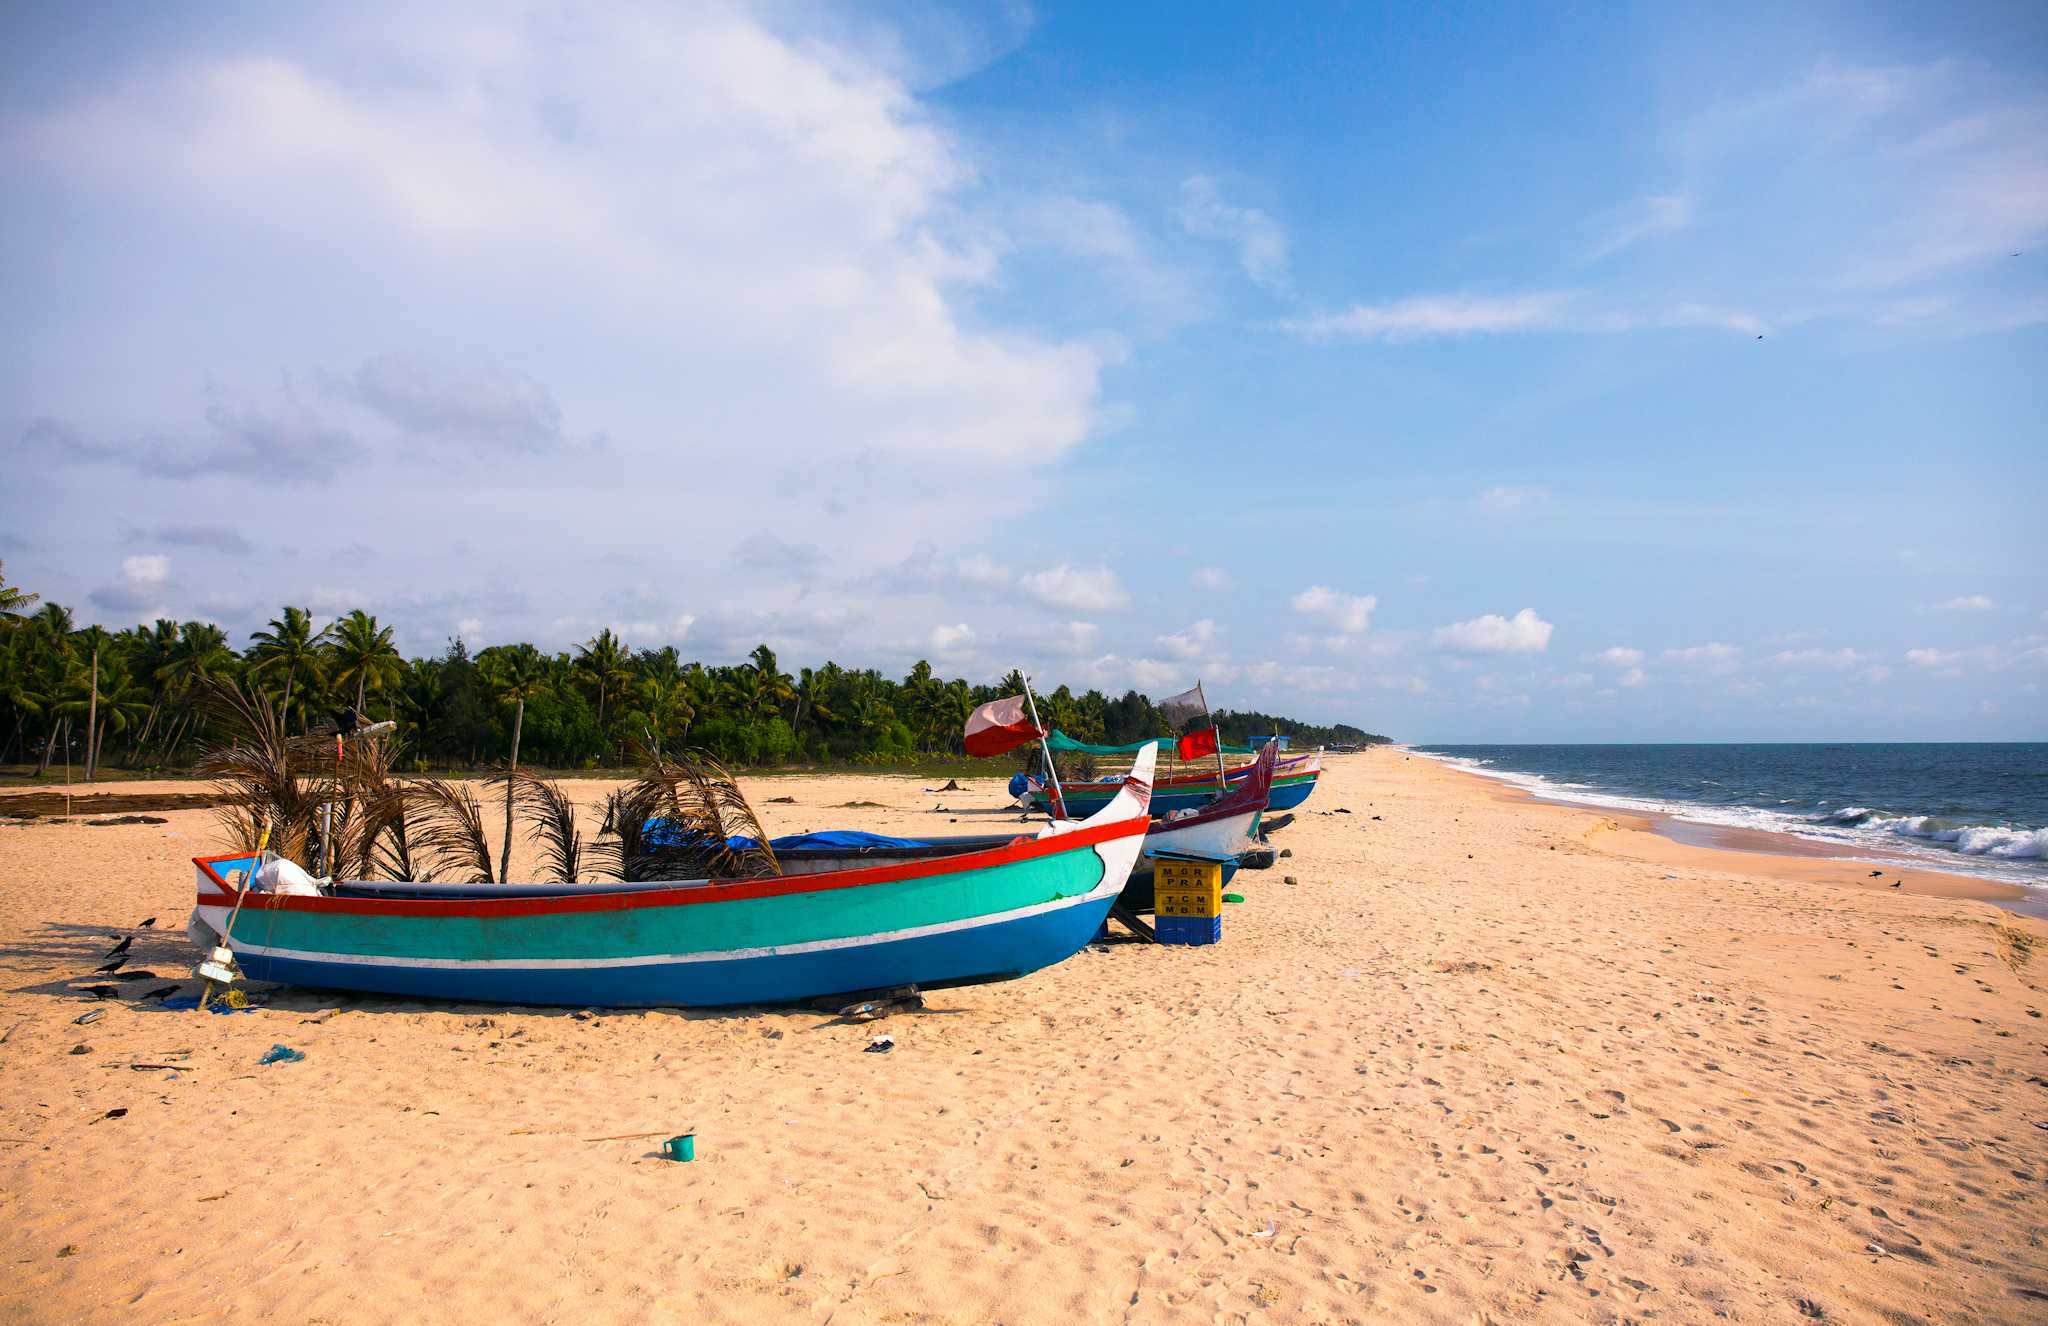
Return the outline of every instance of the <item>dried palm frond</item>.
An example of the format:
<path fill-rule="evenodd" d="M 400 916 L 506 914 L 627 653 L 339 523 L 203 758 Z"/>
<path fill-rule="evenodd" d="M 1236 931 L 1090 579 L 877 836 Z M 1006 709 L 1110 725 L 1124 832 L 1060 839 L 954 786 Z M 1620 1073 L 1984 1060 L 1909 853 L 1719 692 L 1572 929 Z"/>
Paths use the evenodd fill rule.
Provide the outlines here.
<path fill-rule="evenodd" d="M 424 882 L 432 880 L 436 875 L 417 842 L 423 827 L 419 811 L 425 797 L 403 782 L 395 782 L 363 803 L 361 839 L 364 854 L 359 860 L 360 878 L 383 878 Z"/>
<path fill-rule="evenodd" d="M 559 785 L 525 772 L 514 771 L 491 779 L 492 784 L 501 784 L 509 780 L 516 808 L 528 821 L 527 841 L 540 845 L 540 869 L 554 882 L 577 883 L 585 866 L 585 844 L 577 827 L 575 806 Z"/>
<path fill-rule="evenodd" d="M 421 853 L 433 873 L 447 871 L 462 882 L 491 884 L 496 878 L 482 808 L 474 793 L 461 784 L 427 778 L 408 785 L 419 813 L 408 838 L 409 851 Z"/>
<path fill-rule="evenodd" d="M 606 872 L 628 881 L 699 878 L 751 878 L 778 875 L 779 867 L 760 822 L 729 771 L 707 753 L 695 750 L 680 756 L 664 756 L 645 749 L 641 753 L 645 768 L 641 779 L 607 799 L 606 836 L 590 852 Z M 742 837 L 751 845 L 735 845 Z"/>
<path fill-rule="evenodd" d="M 287 736 L 283 716 L 261 692 L 247 691 L 230 679 L 214 679 L 202 684 L 201 699 L 230 735 L 230 740 L 203 753 L 198 771 L 214 779 L 222 802 L 215 814 L 236 846 L 253 851 L 268 828 L 271 850 L 302 865 L 309 865 L 309 846 L 318 834 L 320 809 L 330 789 L 319 778 L 332 767 L 331 747 L 320 739 Z M 328 754 L 328 770 L 321 769 L 321 755 Z"/>
<path fill-rule="evenodd" d="M 380 738 L 359 738 L 345 741 L 331 784 L 336 796 L 331 831 L 333 872 L 337 878 L 373 878 L 378 865 L 378 841 L 394 831 L 404 837 L 407 805 L 401 784 L 392 777 L 392 769 L 399 756 L 399 742 Z"/>

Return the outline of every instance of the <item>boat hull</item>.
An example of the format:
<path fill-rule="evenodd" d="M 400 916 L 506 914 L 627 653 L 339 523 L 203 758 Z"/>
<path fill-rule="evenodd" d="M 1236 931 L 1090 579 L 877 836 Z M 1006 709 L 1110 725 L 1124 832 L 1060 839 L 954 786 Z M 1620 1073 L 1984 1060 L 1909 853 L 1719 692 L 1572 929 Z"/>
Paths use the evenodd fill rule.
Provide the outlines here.
<path fill-rule="evenodd" d="M 839 947 L 728 958 L 693 957 L 628 965 L 557 967 L 456 964 L 440 966 L 366 964 L 339 957 L 321 958 L 266 952 L 236 943 L 238 961 L 249 978 L 297 986 L 466 1002 L 592 1007 L 726 1006 L 786 1003 L 824 995 L 914 985 L 927 988 L 1016 978 L 1062 961 L 1085 945 L 1102 925 L 1119 887 L 1048 910 L 987 919 L 956 929 Z"/>
<path fill-rule="evenodd" d="M 690 881 L 634 889 L 560 885 L 561 893 L 507 897 L 429 895 L 406 884 L 355 884 L 315 896 L 240 892 L 234 872 L 253 864 L 246 855 L 199 858 L 197 927 L 227 935 L 241 971 L 252 979 L 293 985 L 473 1002 L 606 1007 L 764 1005 L 902 985 L 941 986 L 1013 978 L 1061 961 L 1089 942 L 1130 874 L 1144 842 L 1152 760 L 1148 750 L 1111 804 L 1085 822 L 1066 821 L 995 847 L 836 871 L 735 881 Z"/>

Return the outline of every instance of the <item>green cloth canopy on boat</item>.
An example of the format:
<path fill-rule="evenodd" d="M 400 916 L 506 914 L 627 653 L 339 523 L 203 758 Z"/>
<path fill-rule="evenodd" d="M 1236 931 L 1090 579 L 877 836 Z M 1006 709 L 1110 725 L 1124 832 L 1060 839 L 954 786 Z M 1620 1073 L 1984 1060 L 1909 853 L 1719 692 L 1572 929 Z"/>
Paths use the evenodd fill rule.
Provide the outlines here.
<path fill-rule="evenodd" d="M 1133 754 L 1154 739 L 1162 742 L 1167 754 L 1171 754 L 1174 738 L 1156 738 L 1120 745 L 1106 745 L 1085 743 L 1070 737 L 1060 730 L 1053 729 L 1045 740 L 1047 745 L 1054 753 L 1072 753 L 1098 755 Z M 1219 745 L 1223 752 L 1233 754 L 1253 754 L 1253 748 L 1220 740 Z"/>

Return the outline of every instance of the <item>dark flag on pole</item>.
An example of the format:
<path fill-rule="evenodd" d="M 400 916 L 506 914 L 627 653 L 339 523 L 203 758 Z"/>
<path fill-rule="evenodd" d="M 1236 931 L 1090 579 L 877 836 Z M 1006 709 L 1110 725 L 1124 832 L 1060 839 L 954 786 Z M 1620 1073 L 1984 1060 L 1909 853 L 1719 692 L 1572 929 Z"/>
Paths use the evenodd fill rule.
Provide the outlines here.
<path fill-rule="evenodd" d="M 1159 701 L 1156 706 L 1169 722 L 1177 727 L 1195 717 L 1208 713 L 1208 706 L 1199 680 L 1196 686 L 1186 691 Z"/>

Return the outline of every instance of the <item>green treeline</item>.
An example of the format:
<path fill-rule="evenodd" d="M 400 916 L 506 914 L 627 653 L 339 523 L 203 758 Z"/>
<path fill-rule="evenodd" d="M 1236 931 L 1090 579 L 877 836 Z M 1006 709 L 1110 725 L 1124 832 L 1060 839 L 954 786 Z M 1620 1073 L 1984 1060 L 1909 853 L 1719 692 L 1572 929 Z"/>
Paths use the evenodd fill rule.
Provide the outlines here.
<path fill-rule="evenodd" d="M 1253 736 L 1289 735 L 1294 748 L 1321 746 L 1387 744 L 1390 738 L 1343 723 L 1326 726 L 1302 723 L 1283 717 L 1255 711 L 1218 710 L 1215 716 L 1216 725 L 1226 741 L 1243 743 Z"/>
<path fill-rule="evenodd" d="M 436 656 L 407 660 L 394 645 L 392 629 L 360 609 L 317 629 L 308 609 L 288 606 L 238 652 L 215 624 L 164 620 L 115 632 L 96 626 L 75 629 L 69 610 L 7 585 L 0 575 L 0 765 L 27 765 L 44 775 L 55 761 L 133 770 L 184 769 L 216 738 L 216 719 L 201 699 L 208 678 L 230 679 L 268 695 L 294 732 L 314 727 L 353 707 L 369 720 L 399 720 L 408 768 L 478 768 L 500 763 L 518 731 L 519 761 L 562 770 L 630 764 L 634 748 L 703 748 L 730 764 L 759 767 L 793 763 L 894 764 L 959 753 L 965 720 L 976 705 L 1023 689 L 1017 672 L 989 687 L 940 678 L 921 660 L 901 679 L 833 663 L 785 674 L 773 650 L 762 644 L 741 665 L 711 666 L 682 658 L 673 647 L 634 650 L 608 629 L 572 650 L 548 655 L 525 643 L 471 650 L 458 639 Z M 1172 732 L 1149 698 L 1132 690 L 1117 698 L 1061 686 L 1039 696 L 1041 719 L 1085 741 L 1123 743 Z M 1218 713 L 1225 735 L 1281 731 L 1308 745 L 1364 739 L 1356 727 L 1312 727 L 1269 715 Z"/>

